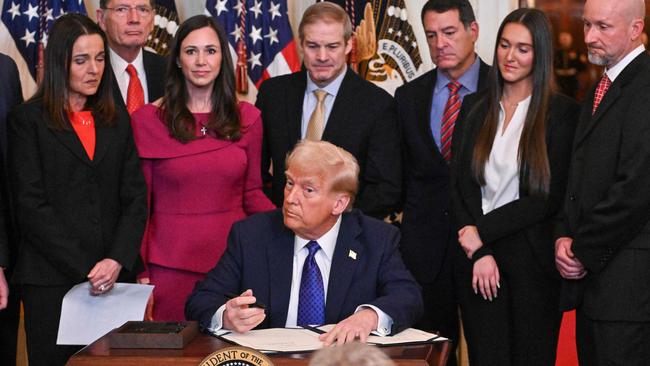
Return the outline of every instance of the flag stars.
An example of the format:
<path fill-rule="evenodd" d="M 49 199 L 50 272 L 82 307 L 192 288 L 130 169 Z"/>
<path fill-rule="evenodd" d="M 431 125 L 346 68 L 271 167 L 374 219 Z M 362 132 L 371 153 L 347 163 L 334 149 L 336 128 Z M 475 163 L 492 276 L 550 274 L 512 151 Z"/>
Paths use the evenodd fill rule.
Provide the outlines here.
<path fill-rule="evenodd" d="M 45 12 L 46 19 L 47 21 L 54 20 L 53 13 L 53 9 L 50 9 L 46 8 L 46 14 Z"/>
<path fill-rule="evenodd" d="M 258 28 L 253 25 L 252 28 L 252 30 L 250 34 L 250 37 L 253 45 L 258 41 L 262 41 L 263 38 L 261 34 L 262 28 L 263 27 Z"/>
<path fill-rule="evenodd" d="M 29 17 L 28 21 L 31 21 L 33 17 L 38 19 L 38 6 L 34 7 L 30 4 L 28 4 L 28 10 L 22 15 L 26 15 Z"/>
<path fill-rule="evenodd" d="M 236 11 L 237 9 L 237 15 L 240 16 L 243 10 L 243 3 L 238 1 L 236 5 L 233 7 Z"/>
<path fill-rule="evenodd" d="M 250 55 L 249 61 L 251 65 L 251 72 L 257 66 L 262 66 L 262 64 L 260 60 L 262 54 L 260 53 L 251 52 L 251 57 Z"/>
<path fill-rule="evenodd" d="M 272 22 L 274 20 L 276 16 L 281 18 L 282 16 L 280 12 L 280 3 L 276 4 L 272 2 L 269 9 L 270 14 L 271 12 L 271 17 Z"/>
<path fill-rule="evenodd" d="M 36 43 L 35 39 L 35 35 L 36 31 L 30 33 L 28 29 L 25 30 L 25 35 L 19 39 L 25 41 L 25 47 L 30 47 L 28 46 L 32 43 Z"/>
<path fill-rule="evenodd" d="M 391 27 L 389 27 L 388 32 L 389 34 L 393 34 L 394 33 L 394 29 Z"/>
<path fill-rule="evenodd" d="M 396 37 L 398 38 L 402 36 L 402 31 L 401 30 L 396 33 Z"/>
<path fill-rule="evenodd" d="M 229 34 L 235 38 L 235 41 L 238 41 L 241 37 L 241 28 L 239 25 L 235 25 L 234 31 Z"/>
<path fill-rule="evenodd" d="M 263 37 L 269 39 L 269 45 L 273 45 L 273 43 L 279 43 L 279 40 L 277 36 L 278 35 L 278 31 L 277 29 L 269 28 L 269 33 Z"/>
<path fill-rule="evenodd" d="M 252 7 L 248 10 L 252 12 L 255 14 L 255 19 L 262 13 L 261 6 L 261 2 L 255 0 L 253 7 Z"/>
<path fill-rule="evenodd" d="M 217 16 L 220 16 L 221 13 L 225 11 L 226 12 L 228 11 L 227 6 L 227 0 L 217 0 L 217 2 L 215 5 L 215 11 L 217 12 Z"/>
<path fill-rule="evenodd" d="M 13 20 L 15 17 L 20 15 L 20 4 L 17 4 L 12 2 L 11 8 L 7 10 L 7 13 L 11 14 L 11 19 Z"/>

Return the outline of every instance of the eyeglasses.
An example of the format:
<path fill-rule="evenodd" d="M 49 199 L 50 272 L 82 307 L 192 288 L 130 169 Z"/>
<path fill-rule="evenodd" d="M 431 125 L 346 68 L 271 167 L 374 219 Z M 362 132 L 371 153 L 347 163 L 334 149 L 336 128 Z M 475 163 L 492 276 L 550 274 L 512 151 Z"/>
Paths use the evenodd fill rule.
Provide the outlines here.
<path fill-rule="evenodd" d="M 126 5 L 122 5 L 115 7 L 106 7 L 105 10 L 111 10 L 119 17 L 125 17 L 129 14 L 132 9 L 136 10 L 139 16 L 145 18 L 151 16 L 153 12 L 153 8 L 149 6 L 145 5 L 130 6 Z"/>

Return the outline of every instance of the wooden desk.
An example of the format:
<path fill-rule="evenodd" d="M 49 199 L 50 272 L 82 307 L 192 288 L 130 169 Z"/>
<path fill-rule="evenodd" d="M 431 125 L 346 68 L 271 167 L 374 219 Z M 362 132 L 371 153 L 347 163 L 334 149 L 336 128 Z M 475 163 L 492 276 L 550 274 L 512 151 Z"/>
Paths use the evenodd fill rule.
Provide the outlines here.
<path fill-rule="evenodd" d="M 108 347 L 108 340 L 106 335 L 78 352 L 68 361 L 67 366 L 139 366 L 168 365 L 197 366 L 208 355 L 215 351 L 232 345 L 214 337 L 200 334 L 182 350 L 156 349 L 112 349 Z M 385 347 L 381 348 L 397 365 L 420 366 L 445 366 L 449 352 L 449 342 L 437 342 L 431 345 Z M 311 353 L 298 353 L 290 355 L 274 355 L 270 357 L 276 366 L 300 366 L 307 365 Z"/>

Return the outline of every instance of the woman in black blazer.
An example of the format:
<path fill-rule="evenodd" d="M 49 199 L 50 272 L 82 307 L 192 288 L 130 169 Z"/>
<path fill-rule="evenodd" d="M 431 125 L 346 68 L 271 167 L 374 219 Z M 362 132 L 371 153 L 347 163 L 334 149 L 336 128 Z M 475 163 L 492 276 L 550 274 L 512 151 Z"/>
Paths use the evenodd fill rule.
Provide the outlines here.
<path fill-rule="evenodd" d="M 554 268 L 552 228 L 552 218 L 560 207 L 564 196 L 572 141 L 579 108 L 574 101 L 551 92 L 552 76 L 552 43 L 548 19 L 541 11 L 533 9 L 517 9 L 506 17 L 498 32 L 493 65 L 485 92 L 468 96 L 464 100 L 453 137 L 451 196 L 454 215 L 459 231 L 460 252 L 456 262 L 456 284 L 471 365 L 554 365 L 557 339 L 561 318 L 558 305 L 559 279 Z"/>
<path fill-rule="evenodd" d="M 146 217 L 146 189 L 126 112 L 115 108 L 112 98 L 111 75 L 105 68 L 109 63 L 109 53 L 105 36 L 98 26 L 83 14 L 68 14 L 57 19 L 54 23 L 45 54 L 45 75 L 41 86 L 34 97 L 11 112 L 8 127 L 8 156 L 9 174 L 20 238 L 18 259 L 13 279 L 22 285 L 29 364 L 62 365 L 80 347 L 56 345 L 62 298 L 72 286 L 87 281 L 91 294 L 100 296 L 111 290 L 116 281 L 133 280 L 142 267 L 139 257 L 139 249 Z"/>

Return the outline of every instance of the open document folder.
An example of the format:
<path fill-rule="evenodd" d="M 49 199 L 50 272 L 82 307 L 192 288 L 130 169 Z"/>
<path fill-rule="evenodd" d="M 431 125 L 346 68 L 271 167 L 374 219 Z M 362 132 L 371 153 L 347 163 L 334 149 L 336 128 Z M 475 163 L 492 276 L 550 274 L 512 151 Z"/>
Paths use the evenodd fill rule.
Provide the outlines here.
<path fill-rule="evenodd" d="M 58 345 L 86 345 L 93 342 L 105 334 L 131 320 L 143 320 L 148 299 L 154 286 L 125 283 L 115 283 L 113 289 L 103 294 L 95 296 L 90 294 L 90 285 L 88 281 L 73 287 L 65 296 L 63 300 L 57 340 Z"/>
<path fill-rule="evenodd" d="M 323 343 L 319 339 L 319 335 L 332 328 L 335 325 L 327 325 L 317 328 L 310 327 L 302 328 L 277 328 L 254 330 L 249 331 L 245 333 L 219 333 L 219 337 L 236 344 L 248 347 L 264 352 L 301 352 L 317 350 L 323 347 Z M 392 336 L 369 336 L 367 343 L 380 346 L 421 344 L 448 340 L 441 336 L 416 329 L 410 328 Z"/>

